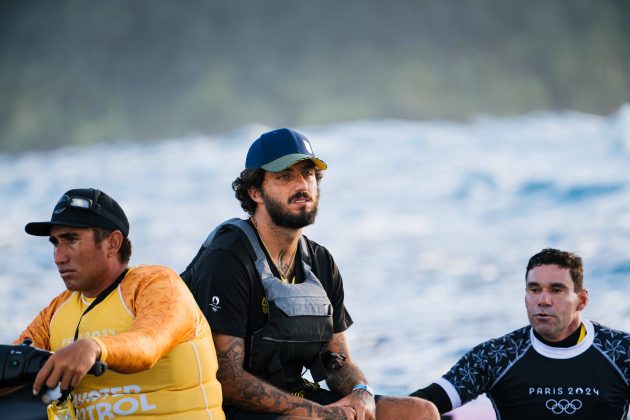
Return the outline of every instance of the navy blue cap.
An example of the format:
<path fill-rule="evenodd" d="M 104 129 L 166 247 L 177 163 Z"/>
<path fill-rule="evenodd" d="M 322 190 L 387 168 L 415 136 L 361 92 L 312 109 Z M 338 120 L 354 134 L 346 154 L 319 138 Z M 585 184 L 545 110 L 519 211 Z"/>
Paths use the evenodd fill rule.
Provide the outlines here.
<path fill-rule="evenodd" d="M 50 222 L 30 222 L 25 227 L 25 231 L 29 234 L 36 236 L 49 236 L 53 226 L 84 227 L 96 227 L 111 231 L 120 230 L 126 238 L 129 232 L 129 225 L 128 220 L 124 212 L 117 202 L 105 193 L 96 189 L 75 189 L 67 191 L 59 200 L 54 208 Z"/>
<path fill-rule="evenodd" d="M 323 170 L 327 169 L 327 165 L 321 160 L 315 157 L 313 150 L 309 141 L 305 136 L 293 130 L 286 128 L 281 128 L 263 134 L 253 142 L 248 152 L 245 165 L 246 169 L 256 169 L 261 168 L 267 171 L 274 172 L 279 172 L 302 160 L 311 160 L 318 168 Z"/>

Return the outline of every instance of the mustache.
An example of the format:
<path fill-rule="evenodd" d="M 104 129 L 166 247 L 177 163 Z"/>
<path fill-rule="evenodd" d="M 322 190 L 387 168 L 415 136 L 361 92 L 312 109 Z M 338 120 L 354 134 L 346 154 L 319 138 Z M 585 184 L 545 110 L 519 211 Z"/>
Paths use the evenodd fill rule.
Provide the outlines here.
<path fill-rule="evenodd" d="M 290 197 L 288 200 L 289 203 L 291 203 L 296 200 L 302 198 L 312 201 L 311 195 L 306 192 L 298 192 Z"/>

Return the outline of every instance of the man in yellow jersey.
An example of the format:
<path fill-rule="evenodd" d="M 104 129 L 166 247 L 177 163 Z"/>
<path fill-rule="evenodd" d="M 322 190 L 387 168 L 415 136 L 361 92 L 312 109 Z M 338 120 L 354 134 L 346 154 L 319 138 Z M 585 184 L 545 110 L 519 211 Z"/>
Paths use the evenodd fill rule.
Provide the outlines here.
<path fill-rule="evenodd" d="M 33 393 L 38 394 L 44 386 L 53 388 L 59 385 L 62 390 L 72 389 L 71 395 L 79 419 L 99 419 L 123 416 L 135 419 L 156 416 L 171 419 L 223 419 L 221 387 L 216 378 L 217 360 L 209 326 L 186 286 L 175 272 L 163 266 L 140 266 L 128 268 L 131 251 L 128 219 L 119 204 L 105 193 L 95 189 L 73 189 L 64 194 L 55 206 L 50 222 L 27 223 L 25 230 L 31 235 L 48 236 L 53 246 L 54 261 L 67 289 L 38 314 L 15 343 L 31 338 L 34 346 L 54 352 L 40 370 L 33 385 Z M 85 375 L 98 360 L 108 364 L 108 370 L 100 377 Z"/>
<path fill-rule="evenodd" d="M 588 292 L 583 283 L 583 267 L 581 257 L 569 252 L 548 248 L 531 257 L 525 271 L 525 303 L 530 325 L 503 336 L 482 343 L 463 356 L 441 379 L 411 394 L 433 401 L 442 414 L 465 404 L 484 392 L 491 400 L 498 419 L 528 420 L 532 419 L 543 420 L 560 418 L 609 420 L 626 419 L 630 403 L 630 334 L 609 328 L 581 317 L 581 313 L 588 303 Z"/>
<path fill-rule="evenodd" d="M 182 276 L 189 286 L 212 327 L 219 361 L 219 378 L 224 389 L 226 418 L 237 420 L 273 420 L 288 416 L 333 419 L 439 419 L 435 406 L 425 401 L 407 397 L 376 396 L 351 353 L 345 332 L 353 323 L 344 303 L 343 281 L 333 258 L 324 247 L 302 235 L 302 228 L 315 222 L 319 197 L 319 186 L 326 164 L 315 156 L 309 140 L 301 133 L 285 128 L 265 133 L 253 142 L 247 155 L 245 169 L 233 184 L 237 199 L 251 218 L 247 220 L 231 219 L 212 232 Z M 321 389 L 317 383 L 324 379 L 330 390 Z M 301 377 L 308 368 L 313 381 Z"/>

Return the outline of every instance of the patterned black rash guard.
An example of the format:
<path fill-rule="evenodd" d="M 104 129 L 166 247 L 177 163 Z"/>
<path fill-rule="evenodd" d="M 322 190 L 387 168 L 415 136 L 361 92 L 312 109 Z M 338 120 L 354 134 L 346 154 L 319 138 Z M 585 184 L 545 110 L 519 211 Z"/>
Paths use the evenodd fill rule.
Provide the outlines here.
<path fill-rule="evenodd" d="M 618 420 L 627 418 L 630 401 L 630 334 L 605 327 L 593 322 L 583 320 L 586 335 L 580 342 L 570 347 L 556 347 L 546 344 L 535 335 L 530 325 L 498 338 L 482 343 L 463 356 L 444 376 L 434 383 L 411 394 L 434 402 L 441 414 L 457 408 L 484 393 L 491 399 L 498 420 L 567 419 Z"/>

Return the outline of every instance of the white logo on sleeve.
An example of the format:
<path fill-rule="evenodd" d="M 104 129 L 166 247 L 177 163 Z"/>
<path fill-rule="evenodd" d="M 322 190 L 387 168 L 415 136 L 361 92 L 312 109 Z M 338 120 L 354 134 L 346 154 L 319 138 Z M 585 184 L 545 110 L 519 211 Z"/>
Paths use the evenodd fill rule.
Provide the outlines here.
<path fill-rule="evenodd" d="M 209 305 L 214 312 L 216 312 L 220 310 L 221 308 L 220 304 L 220 300 L 218 296 L 213 296 Z"/>

